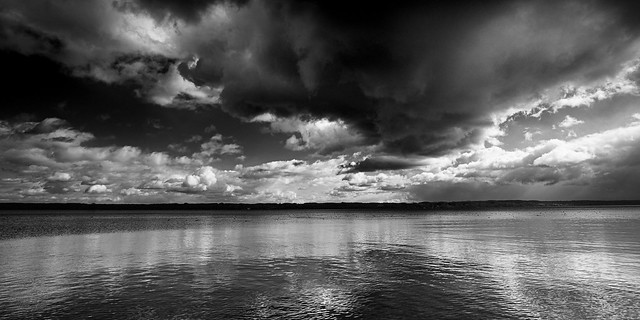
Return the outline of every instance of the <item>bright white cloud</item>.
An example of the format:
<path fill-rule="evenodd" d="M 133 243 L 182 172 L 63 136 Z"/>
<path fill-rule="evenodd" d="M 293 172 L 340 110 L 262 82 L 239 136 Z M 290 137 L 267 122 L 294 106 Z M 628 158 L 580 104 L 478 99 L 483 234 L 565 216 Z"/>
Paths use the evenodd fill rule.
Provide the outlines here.
<path fill-rule="evenodd" d="M 458 183 L 475 183 L 479 182 L 492 184 L 496 181 L 500 181 L 528 183 L 556 183 L 562 181 L 582 180 L 590 179 L 616 170 L 616 163 L 622 161 L 637 151 L 637 143 L 640 139 L 640 122 L 633 122 L 627 126 L 603 131 L 568 140 L 553 139 L 540 141 L 533 146 L 520 149 L 507 150 L 494 146 L 465 152 L 460 154 L 455 161 L 423 166 L 409 179 L 415 184 L 425 184 L 437 182 Z M 442 158 L 451 159 L 451 154 Z"/>
<path fill-rule="evenodd" d="M 280 118 L 268 113 L 254 117 L 249 121 L 254 122 L 262 122 L 269 123 L 271 132 L 296 133 L 297 135 L 290 136 L 285 142 L 285 147 L 291 150 L 297 151 L 306 150 L 317 150 L 324 152 L 340 151 L 348 147 L 361 145 L 365 143 L 364 137 L 357 132 L 349 128 L 345 122 L 338 120 L 334 121 L 327 119 L 304 120 L 298 117 L 286 118 Z"/>
<path fill-rule="evenodd" d="M 111 192 L 111 190 L 106 187 L 108 186 L 98 184 L 97 185 L 93 185 L 88 188 L 87 187 L 86 193 L 100 194 L 105 193 Z"/>
<path fill-rule="evenodd" d="M 634 148 L 640 139 L 640 124 L 635 123 L 629 126 L 588 135 L 568 141 L 558 141 L 560 140 L 545 142 L 555 146 L 552 150 L 542 155 L 533 162 L 534 165 L 546 165 L 551 166 L 566 165 L 570 165 L 588 160 L 602 159 L 604 161 L 613 161 Z"/>
<path fill-rule="evenodd" d="M 576 87 L 568 85 L 561 89 L 562 98 L 552 102 L 550 106 L 554 112 L 561 108 L 566 108 L 587 107 L 591 106 L 594 102 L 609 99 L 613 96 L 627 94 L 636 95 L 640 94 L 640 91 L 636 83 L 629 78 L 629 75 L 637 71 L 640 66 L 640 60 L 634 60 L 625 64 L 621 71 L 612 78 L 604 80 L 604 83 L 594 86 L 586 86 Z"/>
<path fill-rule="evenodd" d="M 559 125 L 558 126 L 562 128 L 569 128 L 584 123 L 584 121 L 582 121 L 568 115 L 567 115 L 563 121 L 559 123 Z"/>
<path fill-rule="evenodd" d="M 199 169 L 192 174 L 185 176 L 183 181 L 182 186 L 190 190 L 195 191 L 205 191 L 216 183 L 217 179 L 213 168 L 209 166 L 206 166 Z"/>

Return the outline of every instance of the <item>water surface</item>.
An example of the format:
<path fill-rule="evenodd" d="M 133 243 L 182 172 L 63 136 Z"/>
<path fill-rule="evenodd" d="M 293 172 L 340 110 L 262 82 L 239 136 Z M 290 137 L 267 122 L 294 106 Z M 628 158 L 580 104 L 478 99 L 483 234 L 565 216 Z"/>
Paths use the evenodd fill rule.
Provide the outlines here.
<path fill-rule="evenodd" d="M 351 319 L 436 318 L 513 319 L 639 319 L 640 313 L 640 207 L 462 212 L 358 212 L 352 211 L 174 212 L 135 214 L 100 212 L 0 215 L 0 319 L 53 319 L 76 318 L 116 319 Z"/>

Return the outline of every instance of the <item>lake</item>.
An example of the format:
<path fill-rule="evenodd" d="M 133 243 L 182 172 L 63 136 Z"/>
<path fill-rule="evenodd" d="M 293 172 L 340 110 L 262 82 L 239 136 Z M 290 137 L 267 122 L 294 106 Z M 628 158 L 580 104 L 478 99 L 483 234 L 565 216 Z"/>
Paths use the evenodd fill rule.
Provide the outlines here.
<path fill-rule="evenodd" d="M 0 216 L 0 319 L 264 319 L 515 319 L 640 319 L 640 207 L 589 207 L 566 209 L 417 212 L 299 211 L 151 212 L 128 214 L 124 212 L 32 212 L 17 214 L 5 211 Z"/>

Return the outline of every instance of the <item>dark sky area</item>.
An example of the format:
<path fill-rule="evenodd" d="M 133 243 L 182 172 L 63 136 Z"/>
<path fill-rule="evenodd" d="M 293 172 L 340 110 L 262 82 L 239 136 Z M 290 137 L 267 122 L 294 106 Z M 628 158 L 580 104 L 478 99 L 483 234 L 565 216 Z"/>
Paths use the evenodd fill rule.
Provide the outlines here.
<path fill-rule="evenodd" d="M 637 199 L 640 186 L 640 24 L 640 6 L 631 1 L 397 1 L 380 6 L 367 1 L 229 1 L 107 0 L 31 1 L 5 0 L 0 5 L 0 57 L 3 64 L 0 118 L 0 202 L 267 202 L 416 201 L 507 199 L 569 200 L 578 199 Z"/>

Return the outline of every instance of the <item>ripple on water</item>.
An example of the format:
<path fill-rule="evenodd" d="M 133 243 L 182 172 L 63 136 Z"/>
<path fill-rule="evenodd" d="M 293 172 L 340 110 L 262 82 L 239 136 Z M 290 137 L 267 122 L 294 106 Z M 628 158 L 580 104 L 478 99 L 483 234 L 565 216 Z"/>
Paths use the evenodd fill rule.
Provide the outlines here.
<path fill-rule="evenodd" d="M 313 212 L 281 214 L 254 214 L 250 216 L 170 215 L 101 216 L 63 215 L 33 216 L 0 216 L 0 318 L 60 318 L 151 319 L 244 319 L 267 318 L 298 319 L 482 318 L 627 319 L 640 318 L 640 233 L 640 213 L 636 208 L 595 210 L 570 209 L 529 212 L 522 210 L 472 213 L 386 214 L 340 214 L 333 212 Z"/>

